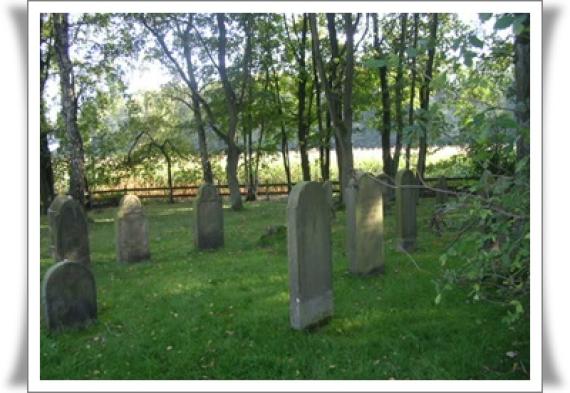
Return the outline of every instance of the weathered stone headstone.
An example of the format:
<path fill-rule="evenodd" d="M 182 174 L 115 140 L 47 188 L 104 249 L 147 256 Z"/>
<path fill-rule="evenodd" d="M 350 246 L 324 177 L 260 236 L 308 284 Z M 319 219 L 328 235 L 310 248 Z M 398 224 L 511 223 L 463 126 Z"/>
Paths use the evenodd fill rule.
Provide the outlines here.
<path fill-rule="evenodd" d="M 204 184 L 199 188 L 194 207 L 194 240 L 195 246 L 199 249 L 214 249 L 224 246 L 223 211 L 222 200 L 217 188 L 213 185 L 208 184 Z"/>
<path fill-rule="evenodd" d="M 397 235 L 398 248 L 407 251 L 411 251 L 415 249 L 416 245 L 417 228 L 416 217 L 416 197 L 414 189 L 408 186 L 416 186 L 416 179 L 412 172 L 404 169 L 399 171 L 396 176 L 396 213 Z"/>
<path fill-rule="evenodd" d="M 288 247 L 289 274 L 290 312 L 290 323 L 293 328 L 299 330 L 323 323 L 333 314 L 331 234 L 331 219 L 325 191 L 320 183 L 314 182 L 300 182 L 294 186 L 289 196 L 287 209 L 288 221 L 287 229 Z"/>
<path fill-rule="evenodd" d="M 383 223 L 383 187 L 372 175 L 366 174 L 351 179 L 346 191 L 346 221 L 347 252 L 349 263 L 349 272 L 356 274 L 363 274 L 382 273 L 384 268 Z"/>
<path fill-rule="evenodd" d="M 440 176 L 437 183 L 436 188 L 439 190 L 443 190 L 441 191 L 436 191 L 436 204 L 441 205 L 442 205 L 446 204 L 448 199 L 448 194 L 444 191 L 448 190 L 446 178 L 444 176 Z"/>
<path fill-rule="evenodd" d="M 143 210 L 142 205 L 138 197 L 134 195 L 125 195 L 120 202 L 115 222 L 116 232 L 116 241 L 117 259 L 119 262 L 130 263 L 150 259 L 148 231 L 148 223 Z"/>
<path fill-rule="evenodd" d="M 88 232 L 88 226 L 84 211 L 80 204 L 69 196 L 60 195 L 54 199 L 48 210 L 48 219 L 50 227 L 52 246 L 52 256 L 56 262 L 67 260 L 88 265 L 90 264 L 90 256 Z"/>
<path fill-rule="evenodd" d="M 387 174 L 383 173 L 375 177 L 382 183 L 380 183 L 382 187 L 383 202 L 386 207 L 387 204 L 395 199 L 395 190 L 393 186 L 394 182 Z"/>
<path fill-rule="evenodd" d="M 86 326 L 97 318 L 97 306 L 95 281 L 93 275 L 88 267 L 78 263 L 65 261 L 57 263 L 46 272 L 42 286 L 42 299 L 44 310 L 44 314 L 47 326 L 50 331 L 58 331 L 67 328 L 80 328 Z"/>
<path fill-rule="evenodd" d="M 335 218 L 336 214 L 335 209 L 333 195 L 333 189 L 332 182 L 328 180 L 322 183 L 322 184 L 327 200 L 327 202 L 330 210 L 331 218 Z"/>

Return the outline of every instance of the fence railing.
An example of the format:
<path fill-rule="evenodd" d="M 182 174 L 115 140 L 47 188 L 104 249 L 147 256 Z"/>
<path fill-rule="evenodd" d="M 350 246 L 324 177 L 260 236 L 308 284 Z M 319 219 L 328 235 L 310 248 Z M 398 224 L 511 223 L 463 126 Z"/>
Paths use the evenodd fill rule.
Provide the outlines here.
<path fill-rule="evenodd" d="M 88 198 L 92 206 L 102 206 L 118 204 L 121 197 L 126 194 L 134 194 L 143 199 L 168 199 L 170 196 L 170 187 L 125 187 L 111 189 L 95 190 L 89 191 Z M 265 184 L 258 184 L 256 193 L 258 197 L 281 195 L 288 195 L 288 183 L 267 183 Z M 172 186 L 172 197 L 175 199 L 188 199 L 196 196 L 200 185 Z M 469 182 L 478 181 L 478 177 L 454 177 L 452 178 L 446 178 L 449 190 L 459 190 L 464 189 L 469 186 Z M 219 184 L 215 185 L 222 196 L 226 196 L 230 194 L 228 184 Z M 429 197 L 434 195 L 433 191 L 426 189 L 420 191 L 422 196 Z M 245 196 L 248 192 L 248 185 L 240 184 L 240 193 Z M 333 191 L 337 193 L 340 191 L 340 186 L 338 181 L 332 181 Z M 428 183 L 436 182 L 439 178 L 425 178 L 424 181 Z"/>

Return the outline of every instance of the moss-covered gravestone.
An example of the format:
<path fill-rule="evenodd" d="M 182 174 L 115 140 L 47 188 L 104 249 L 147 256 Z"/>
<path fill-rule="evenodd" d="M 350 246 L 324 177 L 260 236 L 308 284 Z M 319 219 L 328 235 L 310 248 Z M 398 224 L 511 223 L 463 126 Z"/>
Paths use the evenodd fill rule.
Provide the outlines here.
<path fill-rule="evenodd" d="M 441 205 L 442 205 L 446 204 L 448 199 L 448 195 L 446 191 L 448 191 L 447 182 L 446 178 L 443 176 L 439 176 L 438 180 L 436 188 L 437 188 L 436 195 L 436 204 Z"/>
<path fill-rule="evenodd" d="M 214 249 L 222 247 L 224 244 L 223 211 L 222 200 L 215 186 L 208 184 L 204 184 L 199 188 L 194 207 L 194 240 L 195 246 L 199 249 Z"/>
<path fill-rule="evenodd" d="M 116 233 L 116 242 L 117 258 L 118 262 L 131 263 L 150 259 L 148 231 L 148 223 L 143 210 L 142 205 L 138 197 L 134 195 L 126 195 L 121 199 L 115 221 Z"/>
<path fill-rule="evenodd" d="M 57 263 L 46 272 L 42 285 L 42 300 L 46 325 L 50 331 L 57 331 L 69 328 L 81 328 L 88 325 L 97 318 L 97 305 L 95 280 L 89 268 L 81 264 L 67 261 Z"/>
<path fill-rule="evenodd" d="M 346 190 L 346 226 L 347 252 L 349 263 L 349 272 L 356 274 L 365 274 L 382 273 L 384 269 L 383 215 L 383 187 L 371 174 L 365 174 L 351 179 Z"/>
<path fill-rule="evenodd" d="M 52 256 L 56 262 L 67 260 L 88 265 L 90 264 L 90 253 L 87 220 L 82 206 L 75 200 L 68 196 L 59 195 L 53 201 L 48 210 L 48 218 L 51 235 Z"/>
<path fill-rule="evenodd" d="M 416 245 L 417 230 L 416 205 L 416 195 L 413 187 L 416 185 L 416 179 L 413 173 L 409 170 L 401 170 L 397 173 L 396 180 L 396 213 L 397 235 L 397 247 L 402 250 L 411 251 L 415 249 Z"/>
<path fill-rule="evenodd" d="M 293 187 L 288 199 L 287 215 L 288 219 L 287 230 L 289 274 L 290 313 L 290 323 L 293 328 L 299 330 L 323 323 L 332 316 L 333 310 L 331 242 L 331 218 L 326 195 L 322 184 L 315 182 L 300 182 Z"/>

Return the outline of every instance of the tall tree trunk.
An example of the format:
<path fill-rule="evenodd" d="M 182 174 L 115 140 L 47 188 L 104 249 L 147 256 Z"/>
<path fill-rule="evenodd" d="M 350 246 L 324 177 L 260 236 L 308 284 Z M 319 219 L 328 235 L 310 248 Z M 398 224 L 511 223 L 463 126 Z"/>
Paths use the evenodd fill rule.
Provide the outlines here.
<path fill-rule="evenodd" d="M 530 137 L 529 133 L 530 121 L 530 15 L 526 13 L 526 17 L 522 23 L 524 28 L 515 38 L 515 86 L 517 106 L 516 117 L 518 123 L 521 131 L 516 143 L 517 159 L 520 160 L 530 155 Z"/>
<path fill-rule="evenodd" d="M 174 203 L 173 191 L 172 170 L 172 164 L 170 155 L 169 155 L 164 147 L 161 150 L 161 151 L 166 160 L 167 164 L 167 181 L 169 192 L 169 203 Z"/>
<path fill-rule="evenodd" d="M 411 85 L 409 105 L 408 122 L 409 127 L 412 127 L 414 124 L 414 102 L 415 98 L 416 74 L 416 55 L 414 55 L 412 59 L 411 72 Z M 419 14 L 415 12 L 414 17 L 413 40 L 413 49 L 416 50 L 417 48 L 418 33 L 419 21 Z M 406 145 L 406 169 L 410 170 L 411 141 L 409 140 Z"/>
<path fill-rule="evenodd" d="M 310 170 L 310 164 L 308 156 L 308 123 L 305 112 L 306 108 L 306 88 L 307 82 L 306 59 L 305 53 L 307 37 L 307 14 L 303 14 L 303 21 L 301 33 L 301 39 L 299 45 L 299 52 L 297 57 L 298 63 L 298 82 L 297 89 L 298 107 L 297 120 L 298 134 L 299 152 L 301 160 L 302 175 L 304 181 L 311 181 Z"/>
<path fill-rule="evenodd" d="M 228 140 L 228 150 L 226 170 L 230 195 L 231 208 L 234 210 L 240 210 L 243 206 L 239 184 L 237 172 L 239 161 L 240 150 L 235 141 L 239 112 L 237 99 L 232 88 L 227 75 L 226 65 L 226 39 L 225 16 L 221 13 L 217 15 L 218 33 L 218 67 L 225 95 L 228 112 L 228 130 L 227 134 Z M 251 37 L 248 36 L 246 46 L 246 53 L 251 44 Z"/>
<path fill-rule="evenodd" d="M 402 110 L 403 92 L 403 71 L 404 53 L 406 36 L 407 20 L 408 15 L 405 13 L 400 16 L 401 30 L 398 51 L 398 63 L 396 79 L 396 90 L 395 95 L 396 103 L 396 121 L 397 129 L 395 150 L 393 160 L 393 171 L 394 177 L 399 168 L 400 157 L 402 145 L 403 125 L 403 114 Z"/>
<path fill-rule="evenodd" d="M 387 74 L 387 64 L 379 68 L 379 72 L 381 92 L 382 110 L 381 141 L 382 150 L 383 172 L 389 176 L 394 177 L 394 173 L 391 152 L 391 104 L 388 79 Z M 373 24 L 374 32 L 374 46 L 379 59 L 383 59 L 384 55 L 381 48 L 379 34 L 379 27 L 378 14 L 374 14 Z"/>
<path fill-rule="evenodd" d="M 352 134 L 352 91 L 354 60 L 354 28 L 350 14 L 343 14 L 346 35 L 344 80 L 339 81 L 334 65 L 340 57 L 337 39 L 334 14 L 327 14 L 327 24 L 331 46 L 331 58 L 332 68 L 330 81 L 333 82 L 329 85 L 322 58 L 315 14 L 311 14 L 310 19 L 311 32 L 315 49 L 319 77 L 326 96 L 331 119 L 335 129 L 337 154 L 342 159 L 340 163 L 341 197 L 353 173 Z M 342 114 L 340 110 L 341 96 L 342 98 Z"/>
<path fill-rule="evenodd" d="M 55 36 L 55 45 L 60 73 L 61 100 L 62 104 L 62 113 L 68 138 L 70 154 L 70 164 L 71 170 L 70 177 L 69 194 L 83 206 L 84 204 L 86 186 L 85 181 L 84 152 L 82 139 L 77 126 L 77 97 L 75 92 L 73 66 L 69 54 L 69 31 L 68 14 L 53 14 L 53 20 Z"/>
<path fill-rule="evenodd" d="M 325 133 L 323 145 L 324 147 L 323 157 L 322 174 L 323 180 L 330 180 L 330 148 L 331 144 L 332 128 L 330 116 L 330 112 L 327 110 L 325 114 Z"/>
<path fill-rule="evenodd" d="M 429 117 L 428 111 L 429 111 L 430 84 L 433 74 L 433 65 L 435 53 L 438 19 L 438 14 L 434 12 L 430 26 L 430 40 L 432 43 L 428 50 L 428 57 L 426 65 L 425 75 L 420 93 L 421 106 L 423 114 L 426 118 L 422 123 L 422 128 L 419 140 L 419 148 L 417 168 L 417 175 L 423 179 L 425 174 L 426 161 L 427 155 L 427 129 Z"/>
<path fill-rule="evenodd" d="M 281 134 L 281 150 L 284 168 L 285 173 L 287 182 L 288 192 L 290 192 L 292 188 L 292 184 L 290 168 L 289 154 L 288 141 L 287 134 L 284 121 L 284 115 L 280 95 L 279 80 L 277 75 L 275 69 L 273 69 L 273 73 L 275 86 L 275 102 L 277 106 L 278 116 L 280 120 Z"/>
<path fill-rule="evenodd" d="M 183 36 L 183 47 L 186 60 L 186 67 L 188 78 L 188 86 L 190 90 L 194 116 L 197 128 L 199 149 L 204 182 L 208 184 L 213 184 L 213 177 L 207 146 L 206 133 L 201 111 L 200 100 L 198 94 L 198 86 L 195 78 L 191 52 L 189 30 L 189 28 Z M 190 16 L 188 27 L 192 25 L 192 16 Z"/>
<path fill-rule="evenodd" d="M 55 195 L 53 171 L 51 159 L 51 155 L 48 144 L 48 139 L 49 127 L 45 112 L 45 102 L 44 95 L 45 87 L 48 77 L 50 67 L 52 51 L 52 39 L 48 36 L 44 36 L 44 16 L 40 16 L 40 24 L 41 40 L 45 47 L 45 49 L 40 48 L 40 188 L 41 214 L 46 214 L 49 207 Z"/>

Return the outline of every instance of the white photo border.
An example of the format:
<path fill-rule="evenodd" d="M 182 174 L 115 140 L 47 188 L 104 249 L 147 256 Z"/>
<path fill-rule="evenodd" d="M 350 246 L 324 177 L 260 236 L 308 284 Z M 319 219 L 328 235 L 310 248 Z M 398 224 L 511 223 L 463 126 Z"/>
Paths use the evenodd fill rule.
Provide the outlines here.
<path fill-rule="evenodd" d="M 280 391 L 363 391 L 384 391 L 403 392 L 414 391 L 437 392 L 461 391 L 470 392 L 490 391 L 511 392 L 537 392 L 542 390 L 542 2 L 538 1 L 358 1 L 275 1 L 271 2 L 251 1 L 213 1 L 209 2 L 181 1 L 28 1 L 28 223 L 28 390 L 32 392 L 47 392 L 106 391 L 129 392 L 234 391 L 239 392 Z M 531 111 L 530 123 L 531 145 L 531 273 L 530 379 L 522 381 L 416 381 L 354 380 L 256 381 L 180 381 L 72 380 L 40 380 L 40 281 L 39 252 L 40 238 L 39 141 L 40 116 L 39 77 L 39 13 L 66 12 L 75 13 L 94 12 L 187 12 L 190 4 L 192 12 L 401 12 L 430 12 L 451 13 L 464 11 L 501 13 L 506 12 L 531 13 L 531 95 L 530 99 Z"/>

